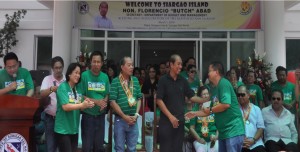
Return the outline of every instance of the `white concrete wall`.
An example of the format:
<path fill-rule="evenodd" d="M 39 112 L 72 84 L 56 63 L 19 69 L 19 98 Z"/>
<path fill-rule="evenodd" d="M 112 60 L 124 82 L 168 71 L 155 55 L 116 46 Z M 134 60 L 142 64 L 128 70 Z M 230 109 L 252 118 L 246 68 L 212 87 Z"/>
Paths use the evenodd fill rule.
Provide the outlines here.
<path fill-rule="evenodd" d="M 38 2 L 31 1 L 31 2 L 26 1 L 22 2 L 8 2 L 0 1 L 0 28 L 2 27 L 5 21 L 4 14 L 11 14 L 18 9 L 27 9 L 27 13 L 24 19 L 21 20 L 20 27 L 17 33 L 17 38 L 19 42 L 16 47 L 12 49 L 15 53 L 16 52 L 22 62 L 24 67 L 30 69 L 34 69 L 35 65 L 35 36 L 53 35 L 53 10 L 49 9 Z M 300 11 L 285 11 L 284 20 L 284 38 L 295 38 L 300 39 Z M 72 29 L 72 40 L 71 62 L 74 62 L 78 52 L 77 52 L 79 45 L 78 29 Z M 257 32 L 258 43 L 257 44 L 257 50 L 263 52 L 265 47 L 265 32 L 263 28 L 262 30 Z M 3 65 L 3 60 L 4 59 L 0 58 L 0 65 L 4 66 Z"/>
<path fill-rule="evenodd" d="M 19 40 L 16 47 L 12 48 L 11 51 L 15 52 L 18 56 L 19 60 L 23 61 L 22 62 L 23 67 L 27 68 L 28 70 L 32 70 L 35 68 L 36 56 L 35 40 L 35 36 L 52 36 L 53 34 L 53 10 L 38 8 L 32 9 L 25 1 L 24 5 L 29 7 L 29 9 L 27 9 L 27 13 L 23 19 L 22 18 L 20 22 L 20 26 L 18 29 L 16 33 L 16 39 Z M 16 6 L 16 9 L 5 8 L 3 9 L 1 5 L 4 2 L 0 2 L 0 28 L 2 28 L 6 20 L 5 15 L 6 14 L 12 15 L 17 9 L 18 9 L 22 9 L 18 7 L 20 6 Z M 3 58 L 0 58 L 0 64 L 3 68 Z M 31 3 L 32 5 L 39 6 L 34 4 L 35 3 Z M 11 6 L 10 4 L 6 7 Z M 20 2 L 19 5 L 21 5 Z"/>
<path fill-rule="evenodd" d="M 36 61 L 36 55 L 35 40 L 35 36 L 47 36 L 52 35 L 52 30 L 37 30 L 33 29 L 35 30 L 19 30 L 17 34 L 17 38 L 19 41 L 16 47 L 15 47 L 11 50 L 16 53 L 20 61 L 22 61 L 22 66 L 28 69 L 29 70 L 34 70 Z M 4 62 L 2 61 L 1 61 L 2 63 Z"/>
<path fill-rule="evenodd" d="M 300 11 L 289 11 L 285 13 L 285 19 L 284 23 L 285 29 L 285 37 L 288 38 L 295 38 L 300 39 Z"/>

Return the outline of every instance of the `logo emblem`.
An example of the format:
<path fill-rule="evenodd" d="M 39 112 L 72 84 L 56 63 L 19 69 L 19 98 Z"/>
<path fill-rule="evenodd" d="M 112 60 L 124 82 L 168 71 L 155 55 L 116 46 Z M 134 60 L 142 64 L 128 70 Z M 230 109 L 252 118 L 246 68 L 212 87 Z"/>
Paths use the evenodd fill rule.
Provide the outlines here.
<path fill-rule="evenodd" d="M 89 6 L 87 2 L 83 1 L 82 1 L 78 3 L 78 7 L 79 13 L 83 15 L 89 12 Z"/>
<path fill-rule="evenodd" d="M 243 15 L 249 15 L 247 14 L 251 13 L 252 9 L 252 7 L 250 3 L 245 1 L 241 2 L 241 9 L 240 14 Z"/>
<path fill-rule="evenodd" d="M 17 133 L 11 133 L 5 136 L 4 136 L 0 142 L 0 152 L 28 152 L 28 145 L 24 137 L 21 135 Z"/>

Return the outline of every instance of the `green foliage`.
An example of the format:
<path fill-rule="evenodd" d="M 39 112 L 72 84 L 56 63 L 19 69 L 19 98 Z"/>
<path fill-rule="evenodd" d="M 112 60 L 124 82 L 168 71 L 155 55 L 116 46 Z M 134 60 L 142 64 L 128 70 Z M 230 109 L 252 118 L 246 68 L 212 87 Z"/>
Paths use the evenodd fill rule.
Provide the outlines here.
<path fill-rule="evenodd" d="M 13 12 L 15 13 L 11 16 L 10 16 L 7 14 L 5 15 L 6 21 L 3 28 L 1 29 L 0 30 L 0 57 L 4 56 L 12 47 L 16 46 L 16 45 L 18 41 L 16 38 L 16 32 L 19 25 L 20 20 L 26 15 L 27 11 L 25 10 L 18 10 L 17 12 Z"/>

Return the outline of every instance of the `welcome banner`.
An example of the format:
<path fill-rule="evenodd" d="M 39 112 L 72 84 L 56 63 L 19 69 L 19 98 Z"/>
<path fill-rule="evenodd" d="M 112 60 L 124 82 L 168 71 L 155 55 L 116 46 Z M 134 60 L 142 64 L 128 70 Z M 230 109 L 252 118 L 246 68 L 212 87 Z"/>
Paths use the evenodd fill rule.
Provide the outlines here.
<path fill-rule="evenodd" d="M 135 29 L 148 30 L 225 30 L 248 29 L 261 29 L 260 5 L 260 1 L 107 1 L 108 8 L 107 11 L 106 18 L 102 19 L 99 11 L 99 6 L 102 1 L 82 1 L 76 3 L 78 9 L 75 14 L 75 26 L 86 28 L 101 28 L 126 29 L 137 30 Z M 96 26 L 96 22 L 103 22 L 107 22 L 103 25 L 113 24 L 110 26 Z"/>

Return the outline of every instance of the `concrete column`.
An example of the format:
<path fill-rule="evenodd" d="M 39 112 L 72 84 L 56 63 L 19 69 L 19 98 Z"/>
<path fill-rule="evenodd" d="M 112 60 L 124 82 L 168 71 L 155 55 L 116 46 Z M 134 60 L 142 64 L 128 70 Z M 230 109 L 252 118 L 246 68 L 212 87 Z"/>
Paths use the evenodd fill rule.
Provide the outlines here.
<path fill-rule="evenodd" d="M 53 41 L 52 56 L 60 56 L 63 58 L 65 65 L 64 72 L 67 68 L 71 61 L 71 47 L 73 20 L 73 2 L 71 1 L 58 1 L 54 0 L 53 24 Z"/>
<path fill-rule="evenodd" d="M 284 28 L 284 16 L 285 10 L 284 5 L 284 1 L 264 1 L 264 21 L 265 27 L 264 25 L 265 37 L 265 44 L 266 58 L 267 62 L 271 62 L 273 64 L 272 71 L 272 76 L 273 80 L 276 80 L 276 70 L 275 72 L 276 67 L 280 65 L 285 67 L 286 65 L 286 49 L 285 45 Z"/>

